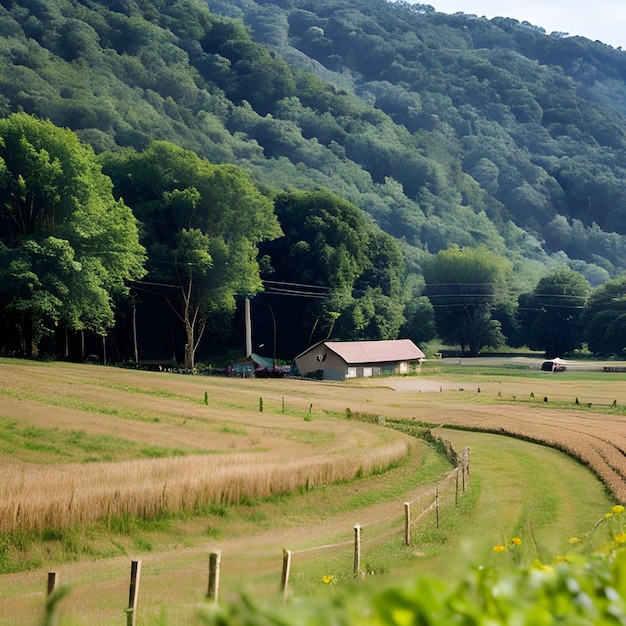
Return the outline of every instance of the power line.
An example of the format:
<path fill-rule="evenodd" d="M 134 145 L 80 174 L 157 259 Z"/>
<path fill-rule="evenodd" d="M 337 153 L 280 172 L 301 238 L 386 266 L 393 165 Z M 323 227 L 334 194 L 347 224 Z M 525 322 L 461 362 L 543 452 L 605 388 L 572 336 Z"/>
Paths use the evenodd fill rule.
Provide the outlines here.
<path fill-rule="evenodd" d="M 138 285 L 145 285 L 172 288 L 180 289 L 182 286 L 174 284 L 168 283 L 164 283 L 156 282 L 141 280 L 136 280 L 131 283 Z"/>
<path fill-rule="evenodd" d="M 330 296 L 330 287 L 309 284 L 283 281 L 267 280 L 261 280 L 266 287 L 266 295 L 276 295 L 319 299 L 325 299 Z"/>
<path fill-rule="evenodd" d="M 279 295 L 299 297 L 307 297 L 311 298 L 324 299 L 328 298 L 328 294 L 319 293 L 300 290 L 285 289 L 275 288 L 269 288 L 264 293 L 268 295 Z"/>
<path fill-rule="evenodd" d="M 278 285 L 283 285 L 296 287 L 300 287 L 330 291 L 330 287 L 308 284 L 291 282 L 268 280 L 262 280 L 263 284 Z"/>
<path fill-rule="evenodd" d="M 283 290 L 278 290 L 276 291 L 266 291 L 265 293 L 268 295 L 285 296 L 300 297 L 318 299 L 327 299 L 327 295 L 315 294 L 308 292 L 303 292 Z"/>

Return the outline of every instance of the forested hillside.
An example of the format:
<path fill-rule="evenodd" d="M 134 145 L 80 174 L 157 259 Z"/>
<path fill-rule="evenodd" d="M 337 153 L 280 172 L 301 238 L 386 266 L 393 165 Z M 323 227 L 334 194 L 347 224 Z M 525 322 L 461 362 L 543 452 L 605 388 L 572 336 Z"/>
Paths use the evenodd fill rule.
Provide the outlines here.
<path fill-rule="evenodd" d="M 368 119 L 369 124 L 344 126 L 331 137 L 319 116 L 313 129 L 307 103 L 290 101 L 288 110 L 280 109 L 277 114 L 297 122 L 304 133 L 330 146 L 333 139 L 345 149 L 346 156 L 368 171 L 384 199 L 393 181 L 400 183 L 408 204 L 378 203 L 367 207 L 385 229 L 433 252 L 453 241 L 464 245 L 483 241 L 494 247 L 497 238 L 479 222 L 485 214 L 507 244 L 532 257 L 536 242 L 549 254 L 563 250 L 571 259 L 581 259 L 611 272 L 622 265 L 626 219 L 623 155 L 626 129 L 626 54 L 601 43 L 557 33 L 547 35 L 540 29 L 511 19 L 439 14 L 427 5 L 379 2 L 247 2 L 216 0 L 212 9 L 246 20 L 255 38 L 277 49 L 294 66 L 307 69 L 360 96 L 362 101 L 386 115 Z M 525 230 L 523 238 L 510 223 Z"/>
<path fill-rule="evenodd" d="M 333 261 L 316 273 L 309 264 L 307 283 L 334 290 L 331 298 L 301 314 L 301 347 L 316 336 L 311 328 L 340 332 L 345 338 L 393 336 L 401 332 L 426 340 L 435 332 L 422 276 L 453 243 L 468 250 L 482 246 L 509 264 L 506 272 L 497 271 L 499 295 L 488 305 L 499 310 L 498 323 L 475 345 L 487 345 L 516 334 L 513 309 L 519 294 L 530 294 L 546 273 L 576 270 L 595 288 L 626 270 L 626 54 L 601 43 L 540 29 L 511 19 L 439 14 L 431 6 L 379 0 L 262 1 L 140 0 L 24 0 L 0 2 L 0 116 L 21 111 L 70 129 L 93 148 L 114 185 L 114 194 L 127 202 L 140 222 L 154 215 L 154 201 L 170 207 L 181 201 L 175 182 L 162 183 L 161 197 L 149 201 L 125 180 L 124 167 L 140 167 L 139 154 L 160 140 L 174 145 L 162 148 L 169 159 L 187 159 L 191 153 L 213 164 L 234 164 L 252 178 L 263 197 L 283 193 L 276 212 L 302 212 L 303 202 L 315 206 L 321 195 L 333 209 L 314 218 L 334 224 L 314 246 L 308 238 L 307 255 L 317 247 Z M 269 225 L 244 237 L 263 254 L 258 268 L 250 258 L 246 268 L 266 280 L 298 282 L 290 259 L 300 244 L 296 221 L 272 244 L 279 231 Z M 365 255 L 338 241 L 338 232 L 372 241 Z M 188 189 L 218 174 L 194 163 Z M 337 216 L 351 215 L 353 205 L 370 217 L 352 220 L 347 231 L 338 227 Z M 246 288 L 230 278 L 228 294 L 243 293 L 258 283 L 258 276 Z M 180 251 L 181 241 L 163 240 L 158 245 Z M 165 278 L 148 261 L 149 279 Z M 189 151 L 184 158 L 171 150 L 175 145 Z M 196 206 L 193 194 L 185 195 L 189 210 Z M 223 240 L 233 260 L 235 243 Z M 239 173 L 227 175 L 247 189 Z M 430 300 L 451 295 L 430 291 Z M 265 308 L 276 324 L 271 300 Z M 205 310 L 205 323 L 219 325 Z M 144 223 L 143 236 L 156 226 Z M 375 225 L 394 239 L 385 239 Z"/>

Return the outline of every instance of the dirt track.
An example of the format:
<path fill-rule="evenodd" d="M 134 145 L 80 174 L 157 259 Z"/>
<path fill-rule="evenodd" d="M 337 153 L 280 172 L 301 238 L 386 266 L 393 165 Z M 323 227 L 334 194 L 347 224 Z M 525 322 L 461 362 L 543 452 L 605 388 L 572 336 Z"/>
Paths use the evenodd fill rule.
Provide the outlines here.
<path fill-rule="evenodd" d="M 421 421 L 482 430 L 543 443 L 565 452 L 589 466 L 605 483 L 619 502 L 626 502 L 626 418 L 617 408 L 626 406 L 626 381 L 611 379 L 612 374 L 603 375 L 596 381 L 582 382 L 555 374 L 547 373 L 545 378 L 536 380 L 512 379 L 489 380 L 482 382 L 463 382 L 463 366 L 459 370 L 459 380 L 454 382 L 406 378 L 390 379 L 389 384 L 403 401 L 395 403 Z M 430 394 L 430 398 L 446 397 L 445 403 L 433 403 L 421 394 Z M 481 396 L 492 399 L 485 403 L 480 402 Z M 615 414 L 611 414 L 611 405 L 616 402 Z M 463 402 L 464 397 L 471 396 L 471 401 Z M 569 403 L 570 409 L 563 407 L 563 403 Z M 559 402 L 558 408 L 550 403 Z"/>
<path fill-rule="evenodd" d="M 267 407 L 278 406 L 283 396 L 289 405 L 314 406 L 314 412 L 322 414 L 326 411 L 342 413 L 346 409 L 443 425 L 476 428 L 550 443 L 583 460 L 611 486 L 621 502 L 626 501 L 626 418 L 585 408 L 557 409 L 539 400 L 543 397 L 562 400 L 581 396 L 581 402 L 608 403 L 615 399 L 620 406 L 626 405 L 626 384 L 610 378 L 582 386 L 579 382 L 548 376 L 544 379 L 520 382 L 507 378 L 467 382 L 462 369 L 456 381 L 441 381 L 424 378 L 403 378 L 365 381 L 355 386 L 298 381 L 252 380 L 245 385 L 221 380 L 210 397 L 229 398 L 254 406 L 262 394 Z M 401 533 L 402 511 L 389 522 L 387 503 L 363 508 L 357 513 L 342 514 L 288 528 L 258 532 L 251 537 L 219 540 L 223 556 L 225 579 L 237 580 L 249 569 L 252 558 L 258 573 L 265 572 L 268 587 L 275 590 L 280 572 L 280 550 L 284 547 L 295 550 L 298 559 L 297 550 L 306 549 L 312 537 L 325 544 L 350 539 L 355 522 L 367 527 L 392 525 Z M 202 601 L 202 590 L 196 581 L 205 579 L 207 553 L 215 543 L 208 539 L 204 547 L 192 546 L 149 556 L 144 574 L 154 582 L 145 590 L 144 603 L 156 606 L 169 594 L 167 579 L 176 571 L 177 587 L 188 585 L 187 601 Z M 85 593 L 94 579 L 94 562 L 71 564 L 59 568 L 60 580 L 72 581 L 84 591 L 67 600 L 83 615 L 102 614 L 103 598 L 126 597 L 128 556 L 97 563 L 98 594 Z M 196 411 L 206 416 L 206 406 L 191 407 L 185 397 L 199 396 L 209 381 L 156 375 L 145 378 L 153 388 L 153 395 L 137 396 L 137 411 L 160 415 L 165 403 L 175 407 L 175 412 Z M 32 625 L 39 623 L 45 573 L 36 571 L 18 576 L 0 576 L 3 598 L 0 602 L 0 625 L 17 623 L 2 620 L 8 615 L 33 613 Z M 58 372 L 43 371 L 50 379 L 43 377 L 35 389 L 40 412 L 24 405 L 30 384 L 23 379 L 5 380 L 12 393 L 23 395 L 21 400 L 1 398 L 3 405 L 34 424 L 43 419 L 71 428 L 73 409 L 59 408 L 55 418 L 53 406 L 40 404 L 48 393 L 52 399 L 60 388 Z M 92 407 L 102 406 L 118 411 L 127 401 L 121 390 L 89 382 L 94 371 L 87 368 L 82 382 L 69 372 L 63 385 Z M 179 444 L 194 438 L 194 431 L 181 428 L 182 422 L 169 423 L 164 419 L 151 430 L 156 433 L 153 444 L 173 436 Z M 123 425 L 126 436 L 141 439 L 144 425 L 113 412 L 109 423 L 114 430 Z M 81 414 L 81 428 L 98 433 L 105 426 L 91 410 Z M 107 624 L 118 620 L 120 612 L 118 607 L 100 623 Z M 175 386 L 177 395 L 158 397 L 160 389 Z M 245 413 L 246 428 L 254 428 L 250 413 Z M 123 373 L 111 372 L 113 379 L 125 382 Z M 538 401 L 520 402 L 528 399 L 530 389 Z M 418 497 L 418 493 L 406 493 L 406 500 Z M 223 420 L 223 411 L 216 410 L 215 416 Z"/>

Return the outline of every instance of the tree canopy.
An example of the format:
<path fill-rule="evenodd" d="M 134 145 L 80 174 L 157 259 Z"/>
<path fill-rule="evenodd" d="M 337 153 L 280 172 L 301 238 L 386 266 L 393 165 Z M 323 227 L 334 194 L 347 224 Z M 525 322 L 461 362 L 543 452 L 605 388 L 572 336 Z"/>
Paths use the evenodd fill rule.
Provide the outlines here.
<path fill-rule="evenodd" d="M 493 316 L 494 308 L 508 299 L 507 279 L 512 267 L 506 259 L 495 254 L 483 247 L 468 249 L 452 246 L 433 255 L 423 268 L 426 285 L 425 292 L 434 307 L 436 327 L 440 338 L 454 345 L 460 345 L 461 350 L 468 349 L 471 356 L 477 355 L 483 346 L 500 346 L 504 341 L 499 322 Z"/>
<path fill-rule="evenodd" d="M 280 190 L 327 188 L 369 213 L 385 231 L 419 251 L 435 253 L 453 243 L 465 248 L 485 245 L 515 262 L 525 272 L 538 260 L 550 268 L 564 252 L 571 268 L 581 272 L 596 286 L 624 270 L 626 235 L 623 155 L 626 148 L 626 124 L 616 103 L 626 99 L 624 54 L 598 42 L 548 35 L 539 28 L 504 18 L 487 19 L 459 13 L 451 16 L 408 3 L 374 0 L 325 2 L 217 0 L 208 6 L 200 0 L 74 3 L 69 0 L 18 1 L 0 5 L 0 114 L 23 110 L 74 130 L 98 152 L 129 146 L 142 151 L 154 140 L 167 140 L 214 162 L 242 165 L 260 183 Z"/>
<path fill-rule="evenodd" d="M 581 322 L 585 306 L 591 290 L 588 281 L 580 273 L 567 269 L 561 269 L 541 278 L 531 295 L 521 295 L 520 301 L 527 345 L 532 348 L 545 351 L 546 356 L 551 358 L 567 354 L 582 344 L 583 336 L 583 329 Z"/>
<path fill-rule="evenodd" d="M 585 340 L 593 352 L 620 358 L 626 357 L 626 274 L 599 287 L 591 294 L 585 308 L 582 319 Z"/>
<path fill-rule="evenodd" d="M 235 293 L 261 293 L 261 279 L 310 283 L 282 265 L 282 253 L 316 279 L 318 298 L 299 300 L 297 320 L 303 340 L 332 334 L 348 339 L 408 334 L 423 341 L 433 337 L 435 318 L 441 335 L 453 339 L 454 315 L 445 323 L 443 309 L 466 313 L 462 306 L 438 308 L 437 299 L 452 294 L 424 294 L 424 274 L 451 245 L 463 251 L 486 249 L 514 266 L 506 289 L 522 295 L 517 317 L 514 299 L 494 300 L 486 309 L 474 308 L 476 333 L 457 338 L 467 351 L 504 340 L 523 342 L 535 303 L 525 303 L 542 277 L 561 269 L 577 272 L 595 289 L 626 270 L 625 121 L 619 103 L 626 100 L 626 61 L 622 51 L 579 37 L 565 37 L 513 19 L 443 14 L 426 5 L 384 1 L 225 0 L 125 1 L 18 0 L 0 4 L 0 119 L 9 120 L 2 173 L 8 218 L 2 222 L 2 275 L 14 288 L 1 291 L 6 327 L 31 328 L 35 339 L 64 328 L 106 333 L 113 321 L 113 302 L 127 296 L 127 283 L 142 272 L 143 252 L 121 253 L 109 241 L 122 239 L 128 247 L 135 218 L 141 221 L 142 242 L 150 248 L 147 269 L 187 328 L 183 341 L 174 332 L 158 333 L 186 346 L 189 364 L 204 324 L 230 332 Z M 117 202 L 79 214 L 96 197 L 109 197 L 108 181 L 91 173 L 93 156 L 73 158 L 70 151 L 37 146 L 34 124 L 25 143 L 9 127 L 26 114 L 52 129 L 68 128 L 97 154 L 115 181 Z M 257 247 L 280 232 L 270 205 L 302 193 L 319 222 L 321 246 L 304 219 L 295 225 L 284 250 L 257 256 Z M 337 215 L 316 209 L 315 194 L 327 194 L 328 206 L 346 203 Z M 279 317 L 283 307 L 273 294 L 269 313 Z M 94 182 L 87 192 L 79 171 L 82 166 Z M 610 342 L 595 339 L 591 342 L 607 351 Z M 26 165 L 21 177 L 12 158 Z M 211 292 L 201 305 L 195 295 Z"/>
<path fill-rule="evenodd" d="M 270 198 L 262 194 L 242 168 L 230 165 L 213 165 L 193 153 L 166 142 L 156 142 L 141 153 L 131 149 L 103 156 L 104 169 L 113 179 L 115 192 L 131 204 L 142 225 L 142 238 L 149 255 L 149 279 L 161 285 L 163 295 L 185 327 L 184 363 L 193 370 L 196 351 L 208 323 L 218 327 L 220 321 L 229 318 L 235 309 L 235 295 L 256 293 L 262 289 L 256 248 L 260 242 L 277 237 L 281 232 Z"/>
<path fill-rule="evenodd" d="M 303 350 L 311 341 L 336 337 L 344 339 L 395 339 L 404 320 L 401 293 L 404 269 L 403 258 L 397 243 L 373 224 L 357 207 L 327 191 L 308 192 L 295 191 L 278 194 L 275 200 L 275 210 L 285 235 L 263 246 L 263 252 L 269 257 L 272 272 L 265 275 L 274 284 L 301 285 L 300 294 L 293 290 L 291 302 L 284 301 L 274 306 L 282 327 Z"/>
<path fill-rule="evenodd" d="M 111 181 L 102 172 L 92 149 L 80 142 L 74 133 L 20 112 L 0 120 L 0 271 L 2 278 L 0 290 L 5 321 L 19 330 L 19 352 L 30 354 L 42 338 L 62 328 L 73 330 L 88 329 L 103 335 L 114 325 L 114 303 L 128 293 L 128 282 L 143 276 L 144 248 L 139 244 L 136 220 L 128 206 L 114 199 Z"/>

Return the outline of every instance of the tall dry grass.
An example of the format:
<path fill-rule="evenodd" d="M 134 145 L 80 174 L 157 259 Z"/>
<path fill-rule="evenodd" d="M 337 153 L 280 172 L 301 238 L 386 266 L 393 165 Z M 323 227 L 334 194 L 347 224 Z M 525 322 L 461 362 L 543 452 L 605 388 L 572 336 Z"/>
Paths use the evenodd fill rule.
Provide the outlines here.
<path fill-rule="evenodd" d="M 396 441 L 387 445 L 357 453 L 332 456 L 324 455 L 296 459 L 253 453 L 140 460 L 115 463 L 77 464 L 45 467 L 28 464 L 7 464 L 3 469 L 3 479 L 0 485 L 0 533 L 27 532 L 69 528 L 73 526 L 115 519 L 126 516 L 147 519 L 188 511 L 212 504 L 234 504 L 353 478 L 357 475 L 379 471 L 405 458 L 410 448 L 406 441 Z"/>

